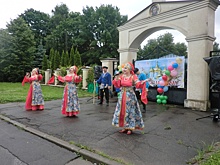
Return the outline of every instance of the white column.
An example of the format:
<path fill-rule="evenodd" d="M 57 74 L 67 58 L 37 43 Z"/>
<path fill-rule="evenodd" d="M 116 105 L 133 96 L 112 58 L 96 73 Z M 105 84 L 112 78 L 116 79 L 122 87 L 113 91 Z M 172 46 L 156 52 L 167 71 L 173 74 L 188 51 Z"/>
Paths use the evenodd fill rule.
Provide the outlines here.
<path fill-rule="evenodd" d="M 46 85 L 51 77 L 51 70 L 49 69 L 48 68 L 45 72 L 45 83 Z"/>
<path fill-rule="evenodd" d="M 134 49 L 128 48 L 130 49 L 119 49 L 118 51 L 120 54 L 120 58 L 119 62 L 120 60 L 120 65 L 123 64 L 128 63 L 126 62 L 131 62 L 132 64 L 132 61 L 137 59 L 137 55 L 138 49 Z"/>
<path fill-rule="evenodd" d="M 54 71 L 56 75 L 60 75 L 61 73 L 61 71 L 58 67 L 57 70 Z M 55 78 L 55 85 L 57 85 L 59 81 L 58 80 L 56 76 Z"/>
<path fill-rule="evenodd" d="M 202 38 L 196 38 L 198 39 L 193 38 L 193 40 L 188 38 L 187 41 L 189 42 L 188 47 L 188 58 L 187 79 L 187 98 L 184 102 L 184 106 L 190 108 L 197 110 L 206 111 L 208 110 L 210 106 L 209 97 L 209 72 L 208 65 L 204 60 L 203 58 L 209 56 L 209 54 L 213 47 L 213 42 L 214 38 L 210 39 L 212 38 L 208 37 Z"/>
<path fill-rule="evenodd" d="M 84 68 L 82 69 L 83 73 L 83 77 L 82 84 L 82 89 L 87 89 L 87 86 L 88 84 L 86 80 L 88 78 L 88 74 L 89 68 Z"/>

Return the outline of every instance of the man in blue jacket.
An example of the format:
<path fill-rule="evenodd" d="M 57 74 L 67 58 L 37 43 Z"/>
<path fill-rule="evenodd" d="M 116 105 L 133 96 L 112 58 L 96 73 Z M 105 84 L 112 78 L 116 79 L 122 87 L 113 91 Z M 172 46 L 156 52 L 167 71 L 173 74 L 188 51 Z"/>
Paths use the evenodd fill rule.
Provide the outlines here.
<path fill-rule="evenodd" d="M 103 66 L 103 68 L 102 66 L 103 72 L 99 78 L 96 82 L 99 84 L 100 84 L 100 100 L 99 104 L 102 105 L 103 103 L 104 94 L 105 94 L 106 104 L 106 106 L 109 106 L 109 91 L 111 87 L 112 83 L 111 75 L 108 71 L 107 73 L 108 68 L 107 66 Z"/>

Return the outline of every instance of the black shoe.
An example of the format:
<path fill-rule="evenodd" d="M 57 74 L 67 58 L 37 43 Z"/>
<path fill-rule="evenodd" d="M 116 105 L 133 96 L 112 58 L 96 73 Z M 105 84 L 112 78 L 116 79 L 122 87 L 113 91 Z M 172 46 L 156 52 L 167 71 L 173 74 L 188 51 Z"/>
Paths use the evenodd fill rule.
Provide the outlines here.
<path fill-rule="evenodd" d="M 144 109 L 143 108 L 142 113 L 146 113 L 146 109 Z"/>
<path fill-rule="evenodd" d="M 106 106 L 109 106 L 109 103 L 107 103 Z"/>
<path fill-rule="evenodd" d="M 99 102 L 98 105 L 102 105 L 102 102 Z"/>

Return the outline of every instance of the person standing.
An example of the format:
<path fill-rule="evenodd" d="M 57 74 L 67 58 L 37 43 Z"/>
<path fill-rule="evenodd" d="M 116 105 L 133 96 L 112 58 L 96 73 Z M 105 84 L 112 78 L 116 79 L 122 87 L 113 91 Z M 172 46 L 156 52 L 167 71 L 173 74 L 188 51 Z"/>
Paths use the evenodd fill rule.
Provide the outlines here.
<path fill-rule="evenodd" d="M 128 135 L 132 134 L 132 130 L 138 129 L 142 130 L 144 127 L 144 123 L 142 117 L 142 113 L 141 113 L 139 104 L 133 88 L 134 84 L 137 88 L 142 88 L 142 93 L 141 98 L 144 103 L 148 102 L 147 101 L 146 97 L 146 83 L 145 85 L 146 80 L 140 81 L 139 81 L 137 76 L 134 73 L 134 69 L 133 64 L 129 63 L 125 64 L 121 75 L 115 76 L 115 77 L 112 83 L 117 88 L 121 88 L 121 94 L 118 100 L 115 111 L 113 116 L 112 125 L 118 127 L 122 127 L 124 128 L 118 132 L 123 133 L 127 133 Z"/>
<path fill-rule="evenodd" d="M 103 103 L 103 99 L 105 94 L 106 103 L 106 106 L 109 106 L 109 91 L 111 88 L 112 83 L 111 76 L 111 75 L 108 71 L 107 73 L 108 68 L 107 66 L 103 66 L 103 68 L 102 66 L 103 72 L 99 78 L 96 82 L 99 84 L 100 84 L 100 102 L 97 104 L 102 105 Z"/>
<path fill-rule="evenodd" d="M 55 77 L 57 77 L 59 81 L 64 82 L 66 82 L 66 84 L 64 88 L 62 103 L 61 112 L 64 115 L 68 117 L 70 117 L 78 115 L 80 110 L 80 106 L 79 102 L 78 95 L 76 87 L 76 84 L 81 82 L 82 80 L 82 78 L 80 74 L 78 77 L 77 73 L 78 69 L 76 66 L 71 66 L 69 70 L 69 74 L 68 74 L 64 77 L 60 77 L 62 76 L 55 75 Z"/>
<path fill-rule="evenodd" d="M 140 81 L 147 80 L 146 83 L 146 96 L 148 91 L 149 85 L 149 84 L 148 80 L 151 80 L 146 78 L 148 77 L 145 75 L 147 74 L 145 74 L 141 72 L 140 72 L 138 68 L 136 68 L 135 67 L 134 72 L 138 77 L 138 78 Z M 140 101 L 143 106 L 143 110 L 142 113 L 145 113 L 146 111 L 146 105 L 145 103 L 141 101 L 141 98 L 142 90 L 138 88 L 135 88 L 135 93 L 138 100 L 139 101 Z"/>
<path fill-rule="evenodd" d="M 43 78 L 44 77 L 40 74 L 38 69 L 36 68 L 34 68 L 31 73 L 31 77 L 29 73 L 27 73 L 22 82 L 22 85 L 24 85 L 24 83 L 29 82 L 30 84 L 30 86 L 26 100 L 25 107 L 26 110 L 28 111 L 32 110 L 33 111 L 40 110 L 44 110 L 44 100 L 41 87 L 40 82 Z"/>

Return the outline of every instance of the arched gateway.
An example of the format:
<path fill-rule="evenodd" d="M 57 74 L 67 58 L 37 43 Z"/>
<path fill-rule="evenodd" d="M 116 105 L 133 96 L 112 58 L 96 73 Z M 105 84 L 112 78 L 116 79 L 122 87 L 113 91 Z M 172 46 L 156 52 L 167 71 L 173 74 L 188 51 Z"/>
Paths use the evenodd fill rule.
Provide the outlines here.
<path fill-rule="evenodd" d="M 121 64 L 132 61 L 133 59 L 136 60 L 138 48 L 143 41 L 154 32 L 165 29 L 173 29 L 177 30 L 186 36 L 186 40 L 188 43 L 188 58 L 187 91 L 187 98 L 184 102 L 185 107 L 206 111 L 209 106 L 209 72 L 207 64 L 203 59 L 204 57 L 208 57 L 213 48 L 213 42 L 215 39 L 214 33 L 215 11 L 220 3 L 220 0 L 201 0 L 179 1 L 152 0 L 152 4 L 147 7 L 125 23 L 123 26 L 118 27 L 119 33 L 119 44 L 120 62 Z"/>

